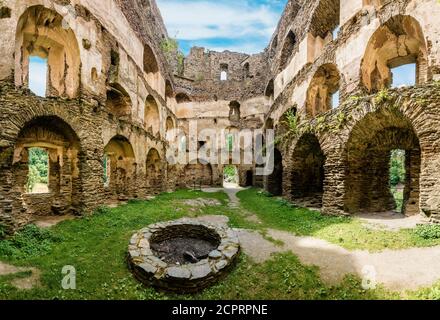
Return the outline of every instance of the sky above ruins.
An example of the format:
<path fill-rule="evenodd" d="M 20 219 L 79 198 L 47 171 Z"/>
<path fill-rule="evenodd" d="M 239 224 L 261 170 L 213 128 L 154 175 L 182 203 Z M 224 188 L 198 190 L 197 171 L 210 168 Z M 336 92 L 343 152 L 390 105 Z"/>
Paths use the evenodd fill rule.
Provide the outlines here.
<path fill-rule="evenodd" d="M 260 52 L 267 46 L 280 18 L 286 4 L 288 0 L 161 0 L 156 0 L 170 36 L 178 39 L 182 50 L 186 55 L 192 46 L 201 46 L 211 50 L 220 51 L 227 50 L 252 54 Z"/>

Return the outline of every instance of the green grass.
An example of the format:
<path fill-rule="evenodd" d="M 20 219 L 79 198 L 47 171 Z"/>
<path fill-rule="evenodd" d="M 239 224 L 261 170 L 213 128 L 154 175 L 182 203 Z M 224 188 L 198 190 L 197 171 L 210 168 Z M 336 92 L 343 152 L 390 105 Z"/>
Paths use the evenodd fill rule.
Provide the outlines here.
<path fill-rule="evenodd" d="M 379 251 L 385 249 L 398 249 L 414 247 L 424 247 L 438 245 L 440 244 L 440 239 L 432 237 L 423 237 L 415 230 L 406 229 L 398 231 L 378 230 L 374 230 L 365 227 L 360 219 L 345 217 L 326 216 L 314 211 L 297 207 L 282 199 L 271 197 L 266 194 L 255 189 L 248 189 L 238 193 L 242 207 L 255 213 L 263 222 L 262 228 L 271 228 L 288 231 L 300 236 L 312 236 L 320 238 L 341 246 L 347 249 L 363 249 L 371 251 Z"/>
<path fill-rule="evenodd" d="M 172 194 L 163 194 L 148 202 L 136 201 L 113 209 L 105 208 L 98 210 L 95 215 L 71 221 L 66 221 L 48 230 L 41 230 L 35 227 L 27 228 L 8 241 L 0 241 L 0 261 L 6 261 L 18 266 L 26 266 L 38 268 L 42 272 L 41 287 L 26 291 L 14 288 L 10 283 L 13 279 L 28 275 L 21 272 L 16 274 L 0 277 L 0 299 L 186 299 L 382 299 L 397 299 L 403 296 L 388 292 L 382 288 L 366 291 L 362 289 L 358 278 L 349 276 L 336 286 L 328 286 L 321 281 L 317 268 L 302 265 L 296 256 L 290 253 L 278 254 L 265 263 L 256 264 L 243 253 L 231 274 L 218 284 L 196 295 L 177 295 L 160 293 L 151 288 L 146 288 L 135 280 L 129 271 L 126 262 L 128 241 L 134 232 L 152 223 L 160 221 L 176 219 L 184 216 L 223 215 L 229 216 L 231 227 L 261 228 L 246 221 L 237 209 L 232 209 L 227 206 L 227 196 L 223 193 L 207 193 L 180 190 Z M 261 196 L 254 189 L 240 194 L 246 207 L 250 206 L 248 200 L 252 200 L 260 210 L 254 210 L 264 221 L 265 227 L 276 227 L 283 229 L 287 223 L 290 229 L 301 234 L 313 234 L 329 228 L 352 223 L 349 219 L 323 217 L 318 214 L 307 210 L 291 208 L 275 199 Z M 77 273 L 77 290 L 61 290 L 62 268 L 67 265 L 75 266 Z M 222 202 L 220 206 L 195 208 L 184 204 L 183 199 L 203 198 L 215 198 Z M 431 298 L 440 298 L 440 285 L 432 288 L 406 295 L 420 299 Z"/>

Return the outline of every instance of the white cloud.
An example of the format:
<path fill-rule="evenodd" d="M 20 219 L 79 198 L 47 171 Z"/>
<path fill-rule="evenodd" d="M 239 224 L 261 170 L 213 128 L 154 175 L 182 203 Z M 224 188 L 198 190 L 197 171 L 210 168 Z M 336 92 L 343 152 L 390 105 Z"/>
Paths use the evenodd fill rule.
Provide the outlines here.
<path fill-rule="evenodd" d="M 274 30 L 279 18 L 279 13 L 273 10 L 270 5 L 250 5 L 245 1 L 233 1 L 229 0 L 218 2 L 204 0 L 200 1 L 194 0 L 185 1 L 179 0 L 158 0 L 158 4 L 168 29 L 169 34 L 183 40 L 193 40 L 215 38 L 220 38 L 237 39 L 247 37 L 260 37 L 269 38 Z"/>

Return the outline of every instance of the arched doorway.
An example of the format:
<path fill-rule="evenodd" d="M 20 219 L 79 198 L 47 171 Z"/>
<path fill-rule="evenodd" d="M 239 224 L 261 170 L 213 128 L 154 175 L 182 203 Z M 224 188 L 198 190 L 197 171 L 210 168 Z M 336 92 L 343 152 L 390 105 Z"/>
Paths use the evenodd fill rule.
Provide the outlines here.
<path fill-rule="evenodd" d="M 189 164 L 185 166 L 183 181 L 185 181 L 185 185 L 190 188 L 202 186 L 212 186 L 213 182 L 213 173 L 212 168 L 210 164 L 204 164 L 199 163 L 195 164 Z"/>
<path fill-rule="evenodd" d="M 113 200 L 120 200 L 122 201 L 127 200 L 131 193 L 131 188 L 135 187 L 130 183 L 132 178 L 135 174 L 136 169 L 135 156 L 131 143 L 125 136 L 117 135 L 110 140 L 104 149 L 104 185 L 106 190 Z"/>
<path fill-rule="evenodd" d="M 418 21 L 410 16 L 399 15 L 391 18 L 386 22 L 374 33 L 369 42 L 361 66 L 363 86 L 370 92 L 377 92 L 383 89 L 388 88 L 393 84 L 393 69 L 406 65 L 414 65 L 415 71 L 414 78 L 414 83 L 419 84 L 428 81 L 427 50 L 424 34 Z"/>
<path fill-rule="evenodd" d="M 347 166 L 345 180 L 345 211 L 350 213 L 369 212 L 384 212 L 397 210 L 407 215 L 414 215 L 420 212 L 419 206 L 420 188 L 421 153 L 419 140 L 411 123 L 405 116 L 398 111 L 382 111 L 367 114 L 352 130 L 346 148 L 346 154 Z M 401 199 L 392 194 L 395 182 L 403 185 Z M 398 181 L 393 181 L 393 169 L 404 168 L 404 172 L 399 174 Z"/>
<path fill-rule="evenodd" d="M 147 192 L 153 194 L 158 194 L 163 191 L 163 167 L 161 159 L 159 153 L 156 149 L 152 148 L 148 153 L 146 163 L 146 172 L 147 188 Z"/>
<path fill-rule="evenodd" d="M 274 149 L 274 153 L 272 156 L 274 160 L 274 168 L 272 174 L 269 175 L 267 181 L 267 191 L 273 195 L 278 196 L 282 195 L 283 191 L 282 185 L 283 175 L 283 170 L 282 157 L 281 153 L 278 149 Z"/>
<path fill-rule="evenodd" d="M 308 207 L 319 208 L 322 206 L 322 202 L 324 183 L 324 166 L 326 158 L 321 148 L 318 138 L 313 134 L 305 134 L 298 140 L 293 153 L 291 179 L 291 196 L 294 201 L 299 204 Z"/>
<path fill-rule="evenodd" d="M 81 206 L 81 168 L 82 158 L 80 140 L 70 125 L 58 117 L 54 116 L 41 116 L 33 119 L 26 124 L 19 133 L 14 149 L 13 168 L 13 188 L 22 198 L 21 203 L 16 205 L 25 207 L 28 213 L 36 215 L 57 215 L 80 212 Z"/>

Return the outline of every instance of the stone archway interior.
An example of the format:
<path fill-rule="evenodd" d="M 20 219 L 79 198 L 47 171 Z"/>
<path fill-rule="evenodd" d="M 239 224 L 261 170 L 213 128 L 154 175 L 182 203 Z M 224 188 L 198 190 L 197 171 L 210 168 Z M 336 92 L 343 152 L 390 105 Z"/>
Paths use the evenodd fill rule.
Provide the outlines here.
<path fill-rule="evenodd" d="M 80 144 L 79 139 L 71 127 L 62 120 L 56 117 L 39 117 L 28 122 L 20 132 L 14 149 L 13 170 L 13 187 L 17 193 L 21 195 L 21 200 L 17 198 L 17 207 L 24 206 L 27 212 L 34 215 L 55 215 L 75 213 L 80 210 L 81 201 L 80 197 L 81 191 L 80 168 Z M 36 176 L 40 178 L 45 177 L 47 189 L 32 193 Z M 35 149 L 46 155 L 47 166 L 43 168 L 37 163 Z M 47 169 L 45 173 L 40 172 Z"/>
<path fill-rule="evenodd" d="M 130 194 L 129 188 L 132 187 L 130 183 L 130 177 L 134 177 L 136 170 L 135 155 L 132 147 L 128 139 L 122 136 L 117 135 L 111 139 L 104 149 L 104 155 L 107 159 L 107 172 L 109 172 L 109 176 L 107 178 L 106 189 L 110 196 L 117 200 L 127 200 L 125 195 Z"/>
<path fill-rule="evenodd" d="M 268 176 L 267 191 L 273 195 L 278 196 L 282 195 L 283 191 L 282 183 L 283 179 L 283 171 L 282 156 L 279 150 L 278 149 L 274 149 L 274 153 L 273 157 L 274 161 L 274 169 L 271 175 Z"/>
<path fill-rule="evenodd" d="M 350 213 L 369 212 L 384 212 L 396 210 L 396 204 L 390 186 L 390 159 L 392 150 L 402 150 L 405 154 L 405 171 L 406 178 L 404 184 L 402 212 L 407 215 L 415 215 L 420 213 L 419 209 L 421 153 L 419 141 L 417 136 L 409 121 L 397 112 L 387 111 L 368 115 L 353 129 L 347 147 L 347 169 L 345 181 L 345 211 Z"/>
<path fill-rule="evenodd" d="M 155 149 L 151 149 L 147 155 L 146 166 L 146 176 L 148 188 L 150 193 L 156 194 L 162 192 L 163 178 L 163 172 L 162 161 L 160 157 L 159 152 Z"/>
<path fill-rule="evenodd" d="M 307 207 L 322 207 L 322 201 L 324 182 L 324 172 L 325 156 L 320 146 L 320 144 L 316 136 L 312 134 L 305 134 L 298 141 L 293 154 L 291 182 L 291 198 L 297 203 Z"/>
<path fill-rule="evenodd" d="M 390 19 L 377 30 L 373 35 L 370 40 L 365 53 L 361 68 L 362 76 L 362 81 L 367 90 L 371 92 L 376 92 L 386 88 L 390 87 L 393 81 L 391 69 L 407 64 L 416 63 L 416 84 L 426 82 L 428 78 L 427 57 L 427 50 L 425 40 L 422 29 L 419 23 L 413 17 L 399 15 Z"/>

